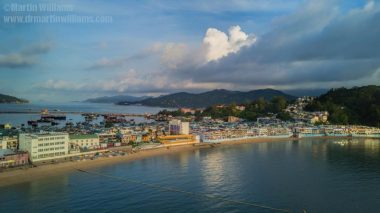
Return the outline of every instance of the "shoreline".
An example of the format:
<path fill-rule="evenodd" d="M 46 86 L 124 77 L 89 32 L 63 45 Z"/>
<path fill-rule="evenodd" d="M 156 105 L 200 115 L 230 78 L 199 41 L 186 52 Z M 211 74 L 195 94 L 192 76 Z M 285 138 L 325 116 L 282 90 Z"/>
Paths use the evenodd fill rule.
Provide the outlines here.
<path fill-rule="evenodd" d="M 262 138 L 246 139 L 222 142 L 223 143 L 203 143 L 192 145 L 179 145 L 173 146 L 139 150 L 136 152 L 123 156 L 107 157 L 90 160 L 70 162 L 66 162 L 55 164 L 42 165 L 37 167 L 8 171 L 0 173 L 0 187 L 3 187 L 11 185 L 34 181 L 54 176 L 58 176 L 67 173 L 76 171 L 79 169 L 89 169 L 120 163 L 124 163 L 156 156 L 181 152 L 186 151 L 191 151 L 203 149 L 234 145 L 237 144 L 260 143 L 273 142 L 279 142 L 298 141 L 308 139 L 336 139 L 334 138 L 346 139 L 350 137 L 339 137 L 321 136 L 323 137 L 297 138 Z"/>

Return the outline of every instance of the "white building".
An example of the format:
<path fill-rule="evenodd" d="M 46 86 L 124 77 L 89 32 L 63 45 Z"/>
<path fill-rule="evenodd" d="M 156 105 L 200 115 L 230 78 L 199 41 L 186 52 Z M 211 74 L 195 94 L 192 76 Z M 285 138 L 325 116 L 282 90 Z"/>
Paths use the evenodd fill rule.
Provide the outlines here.
<path fill-rule="evenodd" d="M 29 153 L 29 158 L 31 162 L 35 162 L 48 161 L 60 158 L 64 158 L 68 154 L 69 150 L 69 135 L 66 133 L 58 133 L 51 132 L 47 133 L 27 134 L 19 134 L 19 150 L 26 151 Z"/>
<path fill-rule="evenodd" d="M 5 137 L 0 137 L 0 149 L 7 149 L 16 150 L 18 145 L 18 138 L 15 136 L 3 136 Z"/>
<path fill-rule="evenodd" d="M 80 135 L 71 135 L 69 136 L 70 140 L 70 144 L 71 148 L 75 148 L 77 147 L 83 149 L 95 149 L 100 147 L 99 136 L 95 134 L 82 134 Z"/>
<path fill-rule="evenodd" d="M 190 131 L 189 124 L 189 122 L 181 122 L 180 120 L 174 119 L 170 121 L 169 122 L 169 131 L 170 135 L 180 135 L 178 134 L 188 135 Z"/>
<path fill-rule="evenodd" d="M 0 149 L 7 149 L 7 141 L 2 139 L 1 137 L 0 139 Z"/>
<path fill-rule="evenodd" d="M 190 133 L 189 124 L 189 122 L 181 122 L 181 127 L 180 134 L 187 135 Z"/>

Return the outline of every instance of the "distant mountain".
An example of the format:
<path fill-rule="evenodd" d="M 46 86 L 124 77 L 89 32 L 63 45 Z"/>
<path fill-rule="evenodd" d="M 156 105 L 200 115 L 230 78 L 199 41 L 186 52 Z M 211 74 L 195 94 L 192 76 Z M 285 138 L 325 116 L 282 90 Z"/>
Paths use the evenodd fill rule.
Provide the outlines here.
<path fill-rule="evenodd" d="M 0 103 L 18 103 L 16 104 L 23 103 L 27 103 L 30 101 L 23 99 L 22 99 L 12 96 L 1 94 L 0 95 Z"/>
<path fill-rule="evenodd" d="M 149 98 L 144 100 L 131 102 L 132 101 L 123 101 L 118 104 L 139 104 L 149 106 L 172 107 L 206 107 L 219 104 L 242 103 L 246 103 L 257 99 L 261 97 L 268 100 L 276 96 L 282 96 L 289 100 L 294 99 L 295 97 L 284 93 L 280 91 L 271 89 L 264 89 L 249 91 L 250 92 L 231 91 L 222 89 L 218 89 L 202 93 L 195 94 L 184 92 L 176 93 L 153 98 Z"/>
<path fill-rule="evenodd" d="M 329 121 L 334 124 L 357 124 L 373 126 L 380 127 L 380 86 L 369 85 L 371 86 L 355 87 L 349 89 L 343 88 L 331 89 L 331 90 L 315 99 L 315 100 L 305 107 L 306 110 L 311 111 L 329 111 Z"/>
<path fill-rule="evenodd" d="M 322 89 L 297 89 L 283 90 L 283 92 L 284 92 L 291 95 L 299 97 L 306 96 L 319 96 L 327 92 L 329 89 L 325 88 L 327 89 L 320 88 Z"/>
<path fill-rule="evenodd" d="M 120 95 L 116 96 L 107 96 L 95 98 L 85 100 L 84 102 L 97 103 L 117 103 L 123 101 L 129 101 L 134 102 L 143 100 L 151 97 L 146 96 L 140 97 L 138 97 L 126 95 Z"/>

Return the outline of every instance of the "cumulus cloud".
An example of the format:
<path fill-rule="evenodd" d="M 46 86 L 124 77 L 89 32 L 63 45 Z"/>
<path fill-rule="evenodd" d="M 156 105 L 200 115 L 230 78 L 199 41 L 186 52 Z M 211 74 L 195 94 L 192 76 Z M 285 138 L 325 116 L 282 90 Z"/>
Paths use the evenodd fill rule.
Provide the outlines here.
<path fill-rule="evenodd" d="M 156 43 L 148 50 L 151 52 L 159 55 L 160 63 L 166 67 L 170 69 L 176 69 L 180 66 L 182 66 L 184 62 L 188 61 L 188 60 L 192 55 L 192 53 L 190 49 L 187 44 L 181 43 Z"/>
<path fill-rule="evenodd" d="M 19 52 L 15 53 L 12 53 L 0 54 L 0 68 L 16 68 L 32 66 L 38 62 L 37 56 L 49 52 L 52 47 L 52 43 L 40 43 L 25 48 Z"/>
<path fill-rule="evenodd" d="M 24 67 L 32 65 L 36 63 L 35 59 L 25 56 L 21 54 L 0 54 L 0 69 L 1 67 L 6 68 L 13 68 Z"/>
<path fill-rule="evenodd" d="M 295 12 L 275 19 L 265 33 L 254 35 L 249 35 L 250 29 L 242 29 L 238 26 L 233 26 L 226 33 L 214 28 L 208 28 L 203 39 L 199 41 L 198 45 L 192 45 L 185 43 L 156 43 L 147 52 L 151 55 L 156 55 L 161 66 L 147 66 L 144 73 L 139 69 L 126 71 L 119 75 L 100 80 L 78 84 L 58 82 L 55 86 L 53 81 L 45 88 L 70 88 L 74 90 L 137 93 L 164 93 L 180 91 L 198 91 L 222 88 L 240 90 L 246 90 L 261 87 L 270 87 L 280 89 L 309 88 L 320 88 L 350 85 L 377 84 L 380 80 L 380 30 L 379 26 L 380 14 L 380 7 L 373 1 L 369 1 L 361 6 L 350 10 L 340 8 L 339 2 L 334 0 L 322 0 L 318 1 L 308 1 Z M 128 62 L 128 58 L 109 59 L 105 58 L 98 61 L 93 68 L 122 67 Z"/>
<path fill-rule="evenodd" d="M 341 11 L 335 1 L 310 1 L 296 12 L 290 15 L 282 17 L 274 21 L 270 30 L 266 33 L 261 35 L 258 40 L 254 39 L 254 45 L 233 49 L 229 43 L 233 40 L 231 30 L 228 36 L 216 30 L 209 30 L 205 39 L 213 49 L 207 52 L 209 62 L 199 66 L 185 67 L 176 72 L 178 78 L 185 79 L 190 79 L 194 82 L 215 83 L 226 83 L 244 86 L 296 87 L 300 86 L 317 85 L 342 86 L 347 81 L 354 81 L 373 76 L 380 66 L 380 29 L 378 25 L 380 18 L 380 9 L 375 3 L 371 1 L 359 9 L 354 9 L 350 11 Z M 244 34 L 237 33 L 237 41 L 244 41 Z M 240 46 L 246 44 L 237 42 Z"/>
<path fill-rule="evenodd" d="M 39 82 L 33 85 L 34 89 L 44 90 L 48 91 L 61 92 L 67 94 L 75 94 L 79 92 L 83 93 L 104 94 L 114 94 L 118 93 L 160 95 L 175 92 L 185 91 L 197 92 L 214 89 L 215 88 L 232 88 L 233 85 L 222 83 L 212 83 L 194 82 L 190 80 L 179 80 L 173 81 L 170 75 L 164 75 L 159 71 L 146 73 L 138 71 L 134 69 L 131 69 L 118 74 L 118 75 L 108 79 L 101 79 L 94 81 L 75 81 L 51 79 L 43 82 Z"/>
<path fill-rule="evenodd" d="M 233 53 L 236 53 L 244 47 L 248 47 L 256 42 L 256 36 L 247 34 L 241 30 L 240 26 L 232 26 L 229 30 L 227 34 L 215 28 L 209 28 L 206 32 L 202 42 L 198 47 L 192 47 L 184 43 L 155 43 L 150 49 L 151 52 L 159 55 L 160 63 L 166 68 L 170 70 L 175 70 L 187 68 L 192 69 L 195 67 L 204 65 L 212 61 L 216 61 Z"/>
<path fill-rule="evenodd" d="M 234 26 L 229 29 L 228 35 L 214 28 L 209 28 L 207 31 L 205 36 L 203 40 L 203 46 L 205 50 L 206 54 L 206 60 L 207 62 L 219 59 L 226 56 L 231 53 L 235 53 L 239 51 L 242 47 L 249 46 L 256 42 L 256 37 L 253 35 L 248 35 L 241 30 L 240 26 Z"/>

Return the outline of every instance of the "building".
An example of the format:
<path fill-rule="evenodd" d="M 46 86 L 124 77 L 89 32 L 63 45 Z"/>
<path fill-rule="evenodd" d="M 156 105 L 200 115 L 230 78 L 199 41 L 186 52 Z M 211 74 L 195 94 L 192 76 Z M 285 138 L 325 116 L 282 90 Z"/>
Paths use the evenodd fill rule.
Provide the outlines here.
<path fill-rule="evenodd" d="M 60 133 L 51 132 L 47 133 L 25 134 L 19 134 L 19 150 L 26 151 L 29 153 L 29 159 L 32 163 L 37 162 L 48 161 L 63 158 L 69 153 L 69 137 L 68 133 Z"/>
<path fill-rule="evenodd" d="M 4 168 L 20 166 L 26 165 L 29 163 L 28 158 L 28 153 L 26 152 L 19 151 L 15 151 L 8 149 L 2 149 L 4 150 L 0 150 L 0 168 Z"/>
<path fill-rule="evenodd" d="M 189 124 L 189 122 L 183 122 L 179 120 L 175 119 L 169 121 L 169 131 L 170 135 L 180 135 L 180 134 L 184 135 L 188 135 L 190 131 Z"/>
<path fill-rule="evenodd" d="M 105 143 L 109 142 L 113 142 L 117 140 L 116 133 L 112 132 L 103 132 L 105 133 L 101 133 L 97 134 L 99 138 L 100 143 L 106 142 Z"/>
<path fill-rule="evenodd" d="M 18 140 L 17 136 L 5 136 L 1 138 L 0 139 L 0 149 L 7 149 L 16 150 L 18 146 Z"/>
<path fill-rule="evenodd" d="M 95 134 L 75 134 L 69 136 L 70 142 L 69 140 L 70 148 L 91 149 L 96 149 L 100 147 L 100 145 L 99 136 Z"/>
<path fill-rule="evenodd" d="M 11 129 L 12 128 L 11 124 L 7 123 L 3 124 L 0 124 L 0 129 Z"/>
<path fill-rule="evenodd" d="M 195 114 L 196 111 L 194 109 L 188 108 L 180 108 L 180 110 L 182 113 L 186 113 Z"/>
<path fill-rule="evenodd" d="M 3 139 L 0 139 L 0 150 L 4 150 L 7 149 L 7 141 Z"/>
<path fill-rule="evenodd" d="M 243 111 L 247 108 L 243 105 L 237 105 L 235 108 L 240 111 Z"/>
<path fill-rule="evenodd" d="M 166 136 L 162 136 L 158 137 L 158 141 L 163 144 L 167 146 L 180 145 L 185 145 L 199 143 L 199 136 L 193 135 L 168 135 Z"/>
<path fill-rule="evenodd" d="M 241 121 L 240 120 L 240 118 L 233 116 L 228 116 L 227 118 L 227 122 L 231 122 L 232 123 Z"/>

